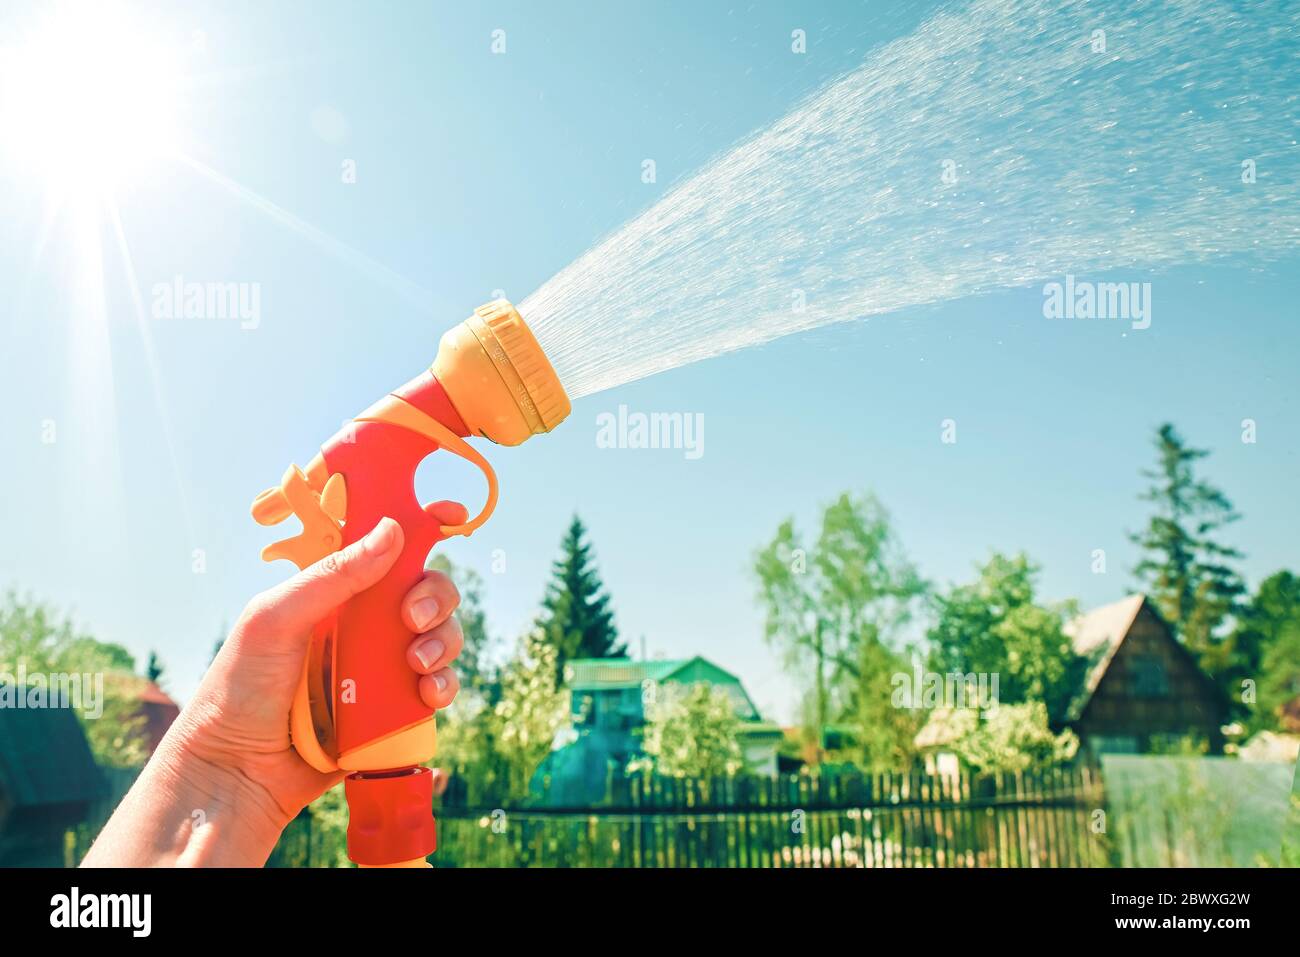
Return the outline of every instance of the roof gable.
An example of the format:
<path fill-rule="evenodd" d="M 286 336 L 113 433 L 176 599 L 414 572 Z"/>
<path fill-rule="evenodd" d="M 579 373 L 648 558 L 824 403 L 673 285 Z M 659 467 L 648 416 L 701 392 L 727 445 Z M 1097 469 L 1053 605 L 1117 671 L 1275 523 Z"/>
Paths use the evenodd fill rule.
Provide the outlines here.
<path fill-rule="evenodd" d="M 679 666 L 666 676 L 664 680 L 671 680 L 694 683 L 700 681 L 705 681 L 715 685 L 737 685 L 741 683 L 735 675 L 700 656 L 679 663 Z"/>
<path fill-rule="evenodd" d="M 1107 670 L 1146 602 L 1145 594 L 1136 594 L 1081 615 L 1065 625 L 1062 632 L 1070 639 L 1075 652 L 1090 662 L 1082 689 L 1071 704 L 1067 720 L 1076 721 L 1086 708 Z"/>
<path fill-rule="evenodd" d="M 707 681 L 713 684 L 740 684 L 739 679 L 733 674 L 698 655 L 689 659 L 637 661 L 627 658 L 596 658 L 571 660 L 566 665 L 566 685 L 573 690 L 596 690 L 604 688 L 639 687 L 644 680 L 660 681 L 675 680 L 686 682 Z"/>

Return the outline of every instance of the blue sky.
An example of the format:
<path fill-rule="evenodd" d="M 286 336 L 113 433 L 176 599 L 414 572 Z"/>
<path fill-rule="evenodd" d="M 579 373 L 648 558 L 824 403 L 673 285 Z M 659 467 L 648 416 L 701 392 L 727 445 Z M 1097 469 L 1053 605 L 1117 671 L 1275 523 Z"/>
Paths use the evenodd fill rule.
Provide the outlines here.
<path fill-rule="evenodd" d="M 103 316 L 84 305 L 88 241 L 64 211 L 37 256 L 44 196 L 38 180 L 8 174 L 0 184 L 1 434 L 5 455 L 6 541 L 0 548 L 0 582 L 56 604 L 98 637 L 163 656 L 169 688 L 183 699 L 196 685 L 219 631 L 253 594 L 288 575 L 288 564 L 263 565 L 257 552 L 277 534 L 252 523 L 247 506 L 292 461 L 304 464 L 343 420 L 427 366 L 440 334 L 501 288 L 516 301 L 711 157 L 919 22 L 932 5 L 807 3 L 797 15 L 772 4 L 365 4 L 228 3 L 135 5 L 185 64 L 183 144 L 191 157 L 319 231 L 305 234 L 182 163 L 156 166 L 119 184 L 116 199 L 146 313 L 145 343 L 110 226 L 102 225 Z M 1300 332 L 1295 322 L 1300 275 L 1294 258 L 1265 266 L 1243 259 L 1164 270 L 1154 281 L 1153 327 L 1134 333 L 1123 323 L 1045 321 L 1038 286 L 818 330 L 697 364 L 580 400 L 563 428 L 517 449 L 490 449 L 504 498 L 490 525 L 448 553 L 484 574 L 490 623 L 498 637 L 513 638 L 534 615 L 559 538 L 575 510 L 588 525 L 624 638 L 670 657 L 703 654 L 742 677 L 759 706 L 782 721 L 791 718 L 795 686 L 763 643 L 748 560 L 789 514 L 812 533 L 820 508 L 843 490 L 873 490 L 892 511 L 907 551 L 933 581 L 963 580 L 990 549 L 1024 549 L 1044 564 L 1043 594 L 1095 605 L 1124 595 L 1134 554 L 1124 535 L 1144 522 L 1140 476 L 1155 425 L 1171 419 L 1194 444 L 1214 450 L 1204 469 L 1246 516 L 1231 532 L 1250 582 L 1295 562 Z M 150 319 L 149 288 L 175 278 L 259 284 L 260 324 Z M 618 408 L 703 413 L 706 454 L 597 448 L 596 417 Z M 480 481 L 464 463 L 433 459 L 417 477 L 421 496 L 481 502 Z M 0 17 L 0 38 L 29 21 L 38 8 L 14 3 Z M 790 54 L 791 29 L 808 30 L 808 54 Z M 1094 548 L 1107 549 L 1108 574 L 1090 573 Z M 658 184 L 641 182 L 642 158 L 656 158 Z M 491 30 L 506 30 L 507 54 L 490 53 Z M 940 442 L 941 420 L 957 421 L 958 443 Z M 1258 422 L 1258 442 L 1241 443 L 1242 419 Z M 356 183 L 340 182 L 343 161 L 356 160 Z M 495 549 L 506 554 L 504 574 L 489 567 Z"/>

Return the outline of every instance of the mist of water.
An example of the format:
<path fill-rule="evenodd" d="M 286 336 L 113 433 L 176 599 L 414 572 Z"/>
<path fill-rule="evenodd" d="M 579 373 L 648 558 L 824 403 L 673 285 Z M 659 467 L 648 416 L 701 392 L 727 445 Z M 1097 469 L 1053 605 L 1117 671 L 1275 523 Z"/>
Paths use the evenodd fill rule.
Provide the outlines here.
<path fill-rule="evenodd" d="M 746 139 L 666 194 L 662 200 L 589 250 L 524 301 L 520 307 L 574 398 L 704 358 L 819 326 L 1064 276 L 1143 271 L 1245 253 L 1262 262 L 1293 249 L 1300 238 L 1297 52 L 1300 3 L 1268 0 L 1232 7 L 1195 0 L 1071 2 L 1067 0 L 978 0 L 942 10 L 911 35 L 878 48 L 860 67 L 828 84 L 780 120 Z"/>

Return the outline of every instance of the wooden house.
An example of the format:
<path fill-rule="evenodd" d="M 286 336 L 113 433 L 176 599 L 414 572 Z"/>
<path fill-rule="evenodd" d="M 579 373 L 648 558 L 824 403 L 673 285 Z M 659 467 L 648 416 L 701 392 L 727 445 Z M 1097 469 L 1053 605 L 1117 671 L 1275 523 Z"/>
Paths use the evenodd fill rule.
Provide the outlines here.
<path fill-rule="evenodd" d="M 1140 753 L 1167 748 L 1188 737 L 1208 743 L 1211 753 L 1221 752 L 1224 714 L 1219 690 L 1145 596 L 1138 594 L 1086 613 L 1065 627 L 1076 651 L 1090 661 L 1084 686 L 1072 705 L 1068 723 L 1091 753 Z"/>

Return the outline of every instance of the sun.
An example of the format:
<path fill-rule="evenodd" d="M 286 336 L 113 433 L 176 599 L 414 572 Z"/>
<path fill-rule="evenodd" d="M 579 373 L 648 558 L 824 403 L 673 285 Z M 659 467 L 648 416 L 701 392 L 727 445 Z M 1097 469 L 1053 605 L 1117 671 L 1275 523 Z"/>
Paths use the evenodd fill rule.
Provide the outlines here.
<path fill-rule="evenodd" d="M 173 158 L 179 147 L 179 97 L 183 77 L 175 46 L 131 18 L 118 4 L 103 2 L 63 7 L 0 46 L 0 149 L 30 175 L 42 177 L 60 192 L 108 193 L 125 178 L 142 172 L 158 160 Z"/>
<path fill-rule="evenodd" d="M 151 221 L 146 210 L 169 207 L 152 202 L 124 217 L 132 202 L 167 195 L 183 210 L 191 180 L 218 191 L 427 311 L 435 300 L 431 292 L 194 156 L 192 146 L 220 155 L 222 144 L 194 104 L 195 96 L 224 97 L 226 82 L 239 77 L 212 60 L 205 30 L 196 28 L 190 13 L 169 13 L 166 5 L 150 4 L 154 19 L 136 15 L 120 0 L 43 0 L 31 18 L 12 24 L 5 0 L 0 0 L 0 185 L 0 201 L 19 197 L 17 217 L 0 207 L 0 229 L 6 237 L 31 231 L 32 246 L 20 291 L 36 283 L 38 274 L 57 275 L 57 306 L 20 316 L 17 321 L 50 322 L 52 316 L 65 331 L 71 354 L 69 414 L 84 430 L 76 445 L 76 476 L 95 475 L 95 496 L 82 499 L 89 516 L 126 514 L 116 415 L 116 384 L 109 324 L 123 318 L 137 329 L 158 423 L 190 542 L 195 538 L 187 491 L 172 438 L 164 386 L 140 278 L 159 276 L 157 263 L 136 263 L 130 229 L 156 232 L 177 227 L 177 220 Z M 215 8 L 203 14 L 224 24 Z M 156 20 L 160 8 L 167 23 Z"/>

